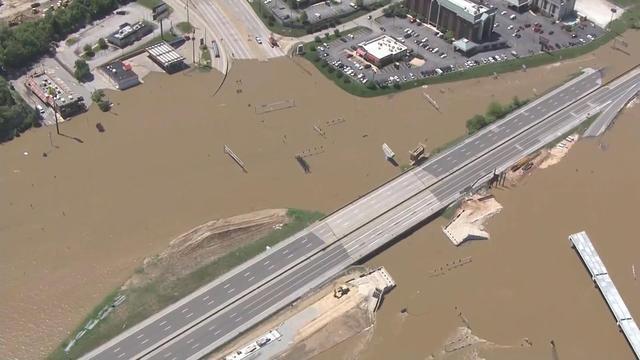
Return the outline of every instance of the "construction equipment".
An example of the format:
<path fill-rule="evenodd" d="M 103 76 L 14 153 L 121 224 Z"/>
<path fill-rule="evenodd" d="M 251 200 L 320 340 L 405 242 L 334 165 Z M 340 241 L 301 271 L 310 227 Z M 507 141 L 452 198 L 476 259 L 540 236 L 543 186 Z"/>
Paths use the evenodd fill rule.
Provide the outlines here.
<path fill-rule="evenodd" d="M 269 44 L 272 48 L 279 47 L 279 45 L 277 39 L 275 38 L 273 33 L 271 33 L 268 39 L 268 42 Z"/>
<path fill-rule="evenodd" d="M 430 155 L 430 153 L 425 153 L 425 145 L 419 142 L 415 149 L 409 151 L 409 156 L 411 163 L 412 166 L 423 159 L 427 159 Z"/>
<path fill-rule="evenodd" d="M 338 299 L 339 299 L 348 294 L 350 290 L 351 289 L 347 286 L 345 285 L 341 285 L 334 289 L 334 297 Z"/>

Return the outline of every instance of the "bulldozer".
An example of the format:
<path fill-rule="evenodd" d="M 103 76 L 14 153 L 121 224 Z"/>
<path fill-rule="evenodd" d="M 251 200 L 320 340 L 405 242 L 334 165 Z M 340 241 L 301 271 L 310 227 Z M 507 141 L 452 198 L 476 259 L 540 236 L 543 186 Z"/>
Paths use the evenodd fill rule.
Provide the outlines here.
<path fill-rule="evenodd" d="M 339 299 L 348 294 L 350 290 L 350 288 L 349 287 L 343 284 L 334 289 L 334 297 L 338 299 Z"/>

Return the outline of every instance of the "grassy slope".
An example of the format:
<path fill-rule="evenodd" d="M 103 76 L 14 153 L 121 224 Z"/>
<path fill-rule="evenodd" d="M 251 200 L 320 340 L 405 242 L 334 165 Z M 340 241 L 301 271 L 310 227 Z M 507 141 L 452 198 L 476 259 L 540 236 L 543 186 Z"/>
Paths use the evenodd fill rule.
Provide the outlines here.
<path fill-rule="evenodd" d="M 301 230 L 324 216 L 322 213 L 290 209 L 287 214 L 291 219 L 290 223 L 260 239 L 222 256 L 184 277 L 168 281 L 162 278 L 143 286 L 122 292 L 127 296 L 125 303 L 88 333 L 74 346 L 67 355 L 63 350 L 72 337 L 70 337 L 57 347 L 47 358 L 52 360 L 72 358 L 76 358 L 96 347 L 169 305 L 253 257 L 263 252 L 266 246 L 272 246 Z M 93 310 L 72 333 L 74 337 L 90 319 L 94 318 L 103 307 L 111 303 L 116 296 L 120 294 L 119 290 L 115 290 L 98 305 Z"/>

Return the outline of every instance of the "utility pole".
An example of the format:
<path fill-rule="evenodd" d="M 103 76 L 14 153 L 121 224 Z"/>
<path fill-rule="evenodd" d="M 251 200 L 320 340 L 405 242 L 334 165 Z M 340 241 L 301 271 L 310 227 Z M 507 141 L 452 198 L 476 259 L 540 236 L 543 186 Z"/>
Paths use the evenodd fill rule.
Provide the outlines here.
<path fill-rule="evenodd" d="M 54 107 L 53 105 L 54 115 L 55 119 L 56 131 L 58 135 L 61 135 L 59 127 L 58 112 L 58 107 L 56 102 L 54 99 Z"/>
<path fill-rule="evenodd" d="M 195 57 L 195 29 L 194 27 L 192 34 L 192 39 L 191 37 L 192 43 L 192 60 L 194 65 L 196 64 Z"/>

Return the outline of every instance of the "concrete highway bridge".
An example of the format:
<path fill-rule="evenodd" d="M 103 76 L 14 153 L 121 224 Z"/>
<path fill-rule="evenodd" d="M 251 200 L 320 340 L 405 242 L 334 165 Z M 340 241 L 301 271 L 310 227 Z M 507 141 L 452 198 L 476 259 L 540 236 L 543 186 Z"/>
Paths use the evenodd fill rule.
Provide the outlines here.
<path fill-rule="evenodd" d="M 592 115 L 613 108 L 611 104 L 628 95 L 630 89 L 640 87 L 640 72 L 637 68 L 603 87 L 600 70 L 587 69 L 579 76 L 448 149 L 346 205 L 328 216 L 243 264 L 84 356 L 83 359 L 149 359 L 160 360 L 199 359 L 297 299 L 311 289 L 329 280 L 347 267 L 374 253 L 404 233 L 425 222 L 444 208 L 485 183 L 495 173 L 503 171 L 525 156 L 539 149 L 574 128 Z"/>

